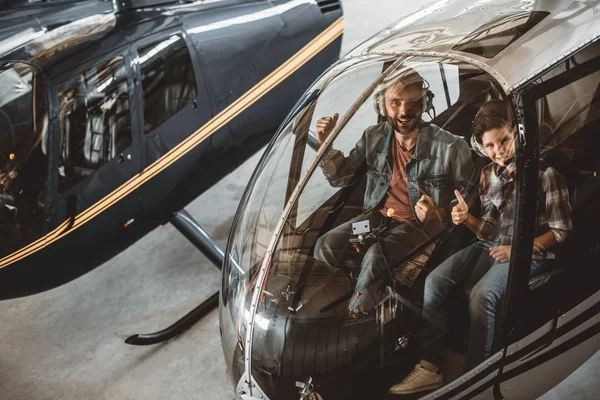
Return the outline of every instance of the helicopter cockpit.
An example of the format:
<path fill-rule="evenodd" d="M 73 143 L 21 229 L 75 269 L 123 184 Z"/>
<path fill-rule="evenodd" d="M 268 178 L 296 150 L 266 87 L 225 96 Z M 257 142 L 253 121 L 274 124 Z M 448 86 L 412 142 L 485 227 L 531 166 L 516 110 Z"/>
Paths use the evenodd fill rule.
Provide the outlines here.
<path fill-rule="evenodd" d="M 356 218 L 363 210 L 366 193 L 377 190 L 367 176 L 381 173 L 367 168 L 366 174 L 355 170 L 356 183 L 345 187 L 333 186 L 318 161 L 328 151 L 317 146 L 315 126 L 321 116 L 340 114 L 339 127 L 328 147 L 350 155 L 366 128 L 386 121 L 374 110 L 373 93 L 380 84 L 410 67 L 423 77 L 431 104 L 422 116 L 421 129 L 438 128 L 459 135 L 465 149 L 470 130 L 470 125 L 480 105 L 491 98 L 501 98 L 502 91 L 493 78 L 483 70 L 460 61 L 442 58 L 371 56 L 339 65 L 337 71 L 322 79 L 307 98 L 303 107 L 285 127 L 270 151 L 273 155 L 263 167 L 252 192 L 245 202 L 245 210 L 232 233 L 233 245 L 229 254 L 229 281 L 223 285 L 224 300 L 237 326 L 232 326 L 231 339 L 243 343 L 247 333 L 243 315 L 252 314 L 252 304 L 261 265 L 268 258 L 269 268 L 257 303 L 253 337 L 254 349 L 261 349 L 253 358 L 253 366 L 270 372 L 273 380 L 279 370 L 284 375 L 309 376 L 332 373 L 355 357 L 377 359 L 376 365 L 385 365 L 394 361 L 393 351 L 382 351 L 381 335 L 398 336 L 386 345 L 399 352 L 417 330 L 417 313 L 421 297 L 423 277 L 429 272 L 430 258 L 444 259 L 442 254 L 458 250 L 471 238 L 460 228 L 429 229 L 421 223 L 421 231 L 427 231 L 426 239 L 415 243 L 389 266 L 390 278 L 384 287 L 370 287 L 365 296 L 365 319 L 348 318 L 348 309 L 355 300 L 353 288 L 360 273 L 360 258 L 366 249 L 360 240 L 378 240 L 380 226 L 350 234 L 347 246 L 352 254 L 337 265 L 328 265 L 314 255 L 318 239 L 332 229 L 345 225 L 349 233 Z M 473 188 L 477 186 L 482 158 L 467 152 L 468 162 L 460 169 L 461 179 Z M 383 304 L 392 304 L 394 314 L 399 305 L 414 312 L 409 321 L 382 324 Z M 428 177 L 419 180 L 423 193 L 438 191 L 441 176 L 449 171 L 435 171 Z M 405 332 L 392 334 L 396 326 L 401 325 Z M 234 362 L 234 371 L 245 367 Z M 449 204 L 451 199 L 446 195 L 444 201 Z M 281 332 L 289 332 L 280 339 Z"/>
<path fill-rule="evenodd" d="M 445 179 L 450 172 L 471 188 L 480 187 L 481 170 L 492 161 L 476 153 L 471 136 L 472 123 L 482 105 L 494 99 L 502 101 L 521 121 L 515 125 L 516 159 L 524 156 L 521 126 L 524 120 L 514 97 L 507 97 L 501 83 L 484 67 L 450 55 L 361 55 L 341 61 L 324 74 L 307 93 L 266 150 L 242 200 L 230 234 L 223 275 L 220 322 L 225 358 L 239 397 L 251 391 L 256 398 L 308 398 L 349 398 L 381 394 L 414 365 L 423 329 L 432 322 L 422 312 L 426 277 L 448 258 L 480 239 L 463 225 L 454 225 L 446 215 L 438 229 L 428 229 L 427 222 L 415 222 L 426 239 L 410 241 L 410 247 L 386 265 L 382 276 L 362 292 L 355 289 L 361 274 L 361 263 L 372 244 L 383 246 L 394 213 L 375 225 L 360 220 L 369 194 L 378 189 L 373 183 L 382 172 L 370 168 L 367 161 L 355 167 L 350 184 L 335 185 L 323 166 L 333 150 L 346 157 L 361 151 L 359 144 L 368 129 L 388 123 L 378 110 L 376 95 L 382 86 L 407 70 L 415 70 L 423 79 L 429 105 L 423 102 L 419 134 L 431 129 L 447 131 L 459 142 L 448 142 L 445 149 L 432 157 L 435 165 L 441 165 L 441 157 L 459 145 L 470 150 L 459 171 L 430 170 L 421 163 L 417 173 L 420 195 L 454 190 Z M 598 121 L 589 107 L 597 96 L 597 76 L 583 75 L 596 81 L 588 86 L 581 79 L 573 90 L 588 92 L 590 98 L 568 122 L 559 118 L 565 109 L 548 96 L 539 101 L 524 115 L 543 132 L 542 153 L 567 181 L 569 197 L 566 214 L 577 211 L 576 187 L 563 158 L 573 156 L 565 143 Z M 477 279 L 455 282 L 455 292 L 448 300 L 449 315 L 440 328 L 447 333 L 443 368 L 447 382 L 464 374 L 464 358 L 469 338 L 467 303 Z M 316 255 L 323 236 L 334 230 L 346 232 L 343 257 L 333 264 Z M 551 287 L 562 268 L 554 266 L 535 276 L 526 271 L 521 278 L 532 293 L 540 287 Z M 336 126 L 324 142 L 320 143 L 315 129 L 320 118 L 339 114 Z M 498 207 L 518 207 L 517 189 L 522 181 L 518 169 L 508 180 L 512 190 Z M 501 326 L 497 326 L 491 362 L 502 357 Z M 474 214 L 482 212 L 477 189 L 471 189 L 468 201 Z M 458 203 L 454 196 L 431 195 L 449 211 Z M 350 312 L 359 295 L 365 299 L 360 315 Z M 545 313 L 536 308 L 540 320 L 556 311 L 555 304 Z M 518 231 L 512 220 L 502 228 Z M 572 241 L 556 248 L 558 256 Z"/>
<path fill-rule="evenodd" d="M 0 98 L 0 226 L 2 255 L 6 254 L 40 235 L 43 231 L 46 194 L 46 183 L 48 167 L 46 96 L 43 80 L 39 78 L 34 68 L 24 63 L 14 63 L 0 66 L 0 90 L 2 94 Z"/>

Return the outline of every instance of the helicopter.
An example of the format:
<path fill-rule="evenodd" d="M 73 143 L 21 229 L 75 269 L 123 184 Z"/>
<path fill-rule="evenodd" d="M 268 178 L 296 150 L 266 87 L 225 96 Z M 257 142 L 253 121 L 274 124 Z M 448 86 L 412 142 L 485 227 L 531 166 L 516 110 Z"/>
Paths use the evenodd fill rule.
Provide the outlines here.
<path fill-rule="evenodd" d="M 600 349 L 600 291 L 598 267 L 600 261 L 600 163 L 595 151 L 600 146 L 600 36 L 599 1 L 474 1 L 436 1 L 398 20 L 333 64 L 303 95 L 266 149 L 242 197 L 228 239 L 222 273 L 219 315 L 224 357 L 237 399 L 356 399 L 361 398 L 452 399 L 533 399 L 550 390 Z M 469 338 L 468 300 L 474 283 L 459 283 L 448 300 L 449 317 L 443 328 L 447 331 L 441 370 L 446 380 L 439 388 L 407 395 L 394 395 L 387 392 L 418 363 L 422 330 L 431 323 L 424 312 L 425 282 L 447 259 L 479 239 L 469 230 L 450 221 L 395 264 L 386 266 L 388 275 L 359 295 L 370 296 L 362 315 L 350 314 L 361 266 L 357 259 L 365 250 L 367 238 L 381 240 L 379 229 L 355 225 L 374 189 L 373 178 L 383 173 L 368 166 L 368 159 L 348 173 L 352 184 L 335 185 L 325 166 L 334 153 L 357 159 L 364 136 L 386 123 L 377 97 L 381 87 L 407 71 L 416 71 L 423 83 L 420 127 L 425 131 L 433 126 L 447 131 L 468 146 L 473 167 L 465 177 L 477 188 L 482 170 L 492 163 L 472 136 L 472 124 L 483 104 L 500 100 L 515 117 L 514 191 L 509 199 L 515 206 L 505 297 L 497 311 L 491 356 L 472 368 L 464 368 Z M 539 199 L 543 193 L 537 177 L 540 165 L 552 167 L 564 179 L 572 229 L 567 240 L 555 249 L 552 267 L 539 274 L 530 273 Z M 347 230 L 347 248 L 357 247 L 357 254 L 332 265 L 316 255 L 321 239 L 333 230 Z M 317 133 L 319 121 L 326 116 L 338 122 L 324 141 Z M 424 177 L 425 189 L 438 189 L 445 181 L 439 176 Z"/>
<path fill-rule="evenodd" d="M 121 1 L 81 0 L 36 1 L 5 1 L 0 12 L 0 85 L 3 89 L 0 104 L 1 149 L 0 154 L 0 300 L 35 294 L 62 285 L 91 270 L 123 250 L 161 224 L 172 222 L 220 267 L 223 254 L 211 237 L 182 208 L 266 144 L 295 100 L 322 71 L 339 57 L 343 27 L 343 14 L 339 1 L 203 0 L 193 1 L 125 0 Z"/>

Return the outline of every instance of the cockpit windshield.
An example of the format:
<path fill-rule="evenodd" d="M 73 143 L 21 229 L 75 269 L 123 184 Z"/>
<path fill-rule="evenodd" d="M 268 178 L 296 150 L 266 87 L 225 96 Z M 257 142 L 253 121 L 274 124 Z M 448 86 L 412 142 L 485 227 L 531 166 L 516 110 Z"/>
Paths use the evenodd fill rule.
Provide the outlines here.
<path fill-rule="evenodd" d="M 501 87 L 483 70 L 458 60 L 428 57 L 371 56 L 340 62 L 316 84 L 267 151 L 241 205 L 230 236 L 223 280 L 221 322 L 224 350 L 234 382 L 243 381 L 243 374 L 250 364 L 252 376 L 269 398 L 298 398 L 297 382 L 326 376 L 329 383 L 352 379 L 343 372 L 352 363 L 363 365 L 356 370 L 394 363 L 419 330 L 424 280 L 432 268 L 476 237 L 451 223 L 451 209 L 461 201 L 472 203 L 477 196 L 481 167 L 490 162 L 473 152 L 469 143 L 474 118 L 483 104 L 495 99 L 504 103 Z M 346 398 L 338 385 L 332 384 L 334 396 L 325 398 Z M 252 345 L 249 361 L 247 345 Z"/>
<path fill-rule="evenodd" d="M 47 119 L 44 87 L 33 68 L 25 64 L 17 63 L 0 67 L 0 232 L 1 238 L 0 255 L 4 256 L 37 237 L 43 229 L 48 157 L 47 138 Z"/>

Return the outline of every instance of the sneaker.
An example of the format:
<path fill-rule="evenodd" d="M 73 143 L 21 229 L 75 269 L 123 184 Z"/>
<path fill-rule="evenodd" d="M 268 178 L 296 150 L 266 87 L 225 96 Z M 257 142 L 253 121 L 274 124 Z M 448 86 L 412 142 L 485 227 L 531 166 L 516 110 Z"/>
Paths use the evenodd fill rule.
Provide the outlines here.
<path fill-rule="evenodd" d="M 399 383 L 391 387 L 388 391 L 391 394 L 395 394 L 400 395 L 416 393 L 422 391 L 433 390 L 443 386 L 443 375 L 439 372 L 431 372 L 426 369 L 420 364 L 418 363 L 412 371 Z"/>

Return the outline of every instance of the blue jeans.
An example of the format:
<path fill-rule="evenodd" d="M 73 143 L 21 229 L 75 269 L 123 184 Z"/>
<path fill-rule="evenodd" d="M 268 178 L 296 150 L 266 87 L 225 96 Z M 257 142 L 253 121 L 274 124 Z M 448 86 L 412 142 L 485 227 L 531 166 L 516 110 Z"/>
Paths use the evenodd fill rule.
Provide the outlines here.
<path fill-rule="evenodd" d="M 466 358 L 466 366 L 469 370 L 491 356 L 495 330 L 496 315 L 501 309 L 508 279 L 509 263 L 499 263 L 489 255 L 489 249 L 497 244 L 487 241 L 479 241 L 456 253 L 450 257 L 428 275 L 425 283 L 423 313 L 428 323 L 422 332 L 422 345 L 421 352 L 422 358 L 435 364 L 440 365 L 445 336 L 447 329 L 447 304 L 450 291 L 454 288 L 459 287 L 468 282 L 472 290 L 469 297 L 469 341 Z M 532 277 L 541 274 L 547 267 L 547 261 L 533 259 L 530 270 Z"/>

